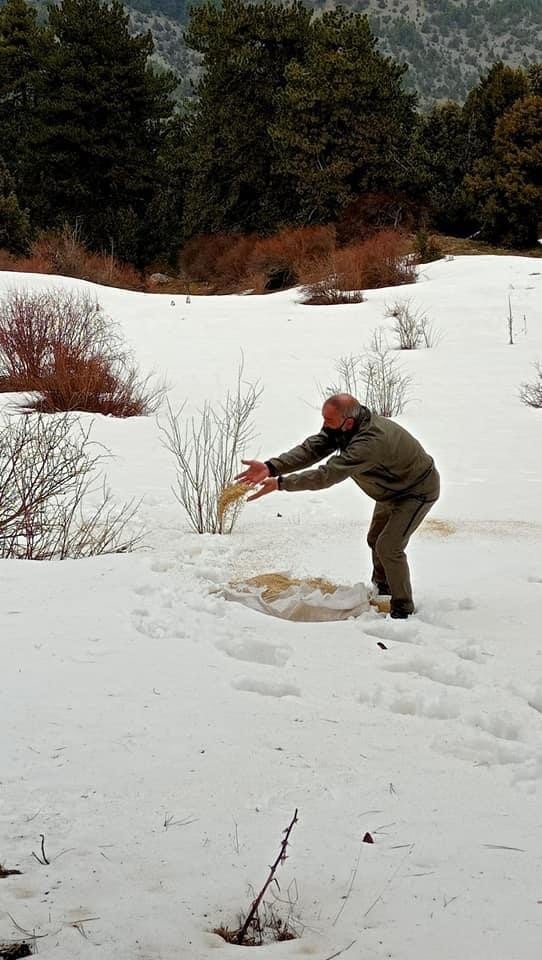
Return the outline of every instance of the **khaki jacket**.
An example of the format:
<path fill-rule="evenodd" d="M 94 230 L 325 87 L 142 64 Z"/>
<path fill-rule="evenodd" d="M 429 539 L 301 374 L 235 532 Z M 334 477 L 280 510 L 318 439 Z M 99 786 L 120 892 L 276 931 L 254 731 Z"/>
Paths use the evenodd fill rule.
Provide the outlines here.
<path fill-rule="evenodd" d="M 413 497 L 429 501 L 439 499 L 439 476 L 433 460 L 409 432 L 389 419 L 372 413 L 363 407 L 355 429 L 344 449 L 336 452 L 335 444 L 323 430 L 305 440 L 302 444 L 266 462 L 273 473 L 282 475 L 281 489 L 288 491 L 320 490 L 341 482 L 349 477 L 370 497 L 378 502 Z M 332 454 L 326 463 L 314 469 L 307 469 Z M 304 472 L 291 476 L 286 476 L 300 470 Z"/>

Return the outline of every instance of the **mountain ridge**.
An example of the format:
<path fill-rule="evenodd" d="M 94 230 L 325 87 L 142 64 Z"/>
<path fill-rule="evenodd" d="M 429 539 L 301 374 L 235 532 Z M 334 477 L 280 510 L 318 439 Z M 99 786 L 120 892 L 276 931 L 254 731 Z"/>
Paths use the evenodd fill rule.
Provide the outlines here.
<path fill-rule="evenodd" d="M 462 101 L 477 82 L 481 74 L 495 62 L 501 60 L 510 66 L 522 66 L 542 58 L 542 0 L 352 0 L 341 5 L 368 15 L 373 32 L 378 39 L 381 51 L 408 65 L 409 69 L 404 82 L 407 87 L 418 92 L 422 104 L 447 99 Z M 156 60 L 180 73 L 185 88 L 189 79 L 197 73 L 197 59 L 186 47 L 182 38 L 183 29 L 188 19 L 188 4 L 183 0 L 133 0 L 125 6 L 130 12 L 131 23 L 134 30 L 150 30 L 156 42 Z M 317 12 L 334 7 L 334 3 L 306 0 Z"/>

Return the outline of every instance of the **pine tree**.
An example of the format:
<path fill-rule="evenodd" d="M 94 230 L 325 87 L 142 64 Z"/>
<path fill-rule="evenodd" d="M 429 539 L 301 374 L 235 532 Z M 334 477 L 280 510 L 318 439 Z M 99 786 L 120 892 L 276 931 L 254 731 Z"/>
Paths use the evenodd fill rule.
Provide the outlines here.
<path fill-rule="evenodd" d="M 26 253 L 30 238 L 30 224 L 26 212 L 22 210 L 15 192 L 13 179 L 10 175 L 4 162 L 0 156 L 0 248 L 4 248 L 13 253 Z"/>
<path fill-rule="evenodd" d="M 158 153 L 166 122 L 173 108 L 170 96 L 176 82 L 171 74 L 157 73 L 147 64 L 154 45 L 149 34 L 132 37 L 128 29 L 128 16 L 119 0 L 107 4 L 97 0 L 62 0 L 60 7 L 49 6 L 49 26 L 55 41 L 45 63 L 39 109 L 42 131 L 36 150 L 36 163 L 33 185 L 35 215 L 42 227 L 67 222 L 78 224 L 86 241 L 95 247 L 103 246 L 121 257 L 141 262 L 146 258 L 142 248 L 144 215 L 151 197 Z"/>
<path fill-rule="evenodd" d="M 193 9 L 185 39 L 187 44 L 203 56 L 202 75 L 195 88 L 196 98 L 186 120 L 186 158 L 188 181 L 184 220 L 187 235 L 206 232 L 270 230 L 286 217 L 289 205 L 288 184 L 275 169 L 275 145 L 269 129 L 276 118 L 277 96 L 284 86 L 287 65 L 304 57 L 312 12 L 296 0 L 287 5 L 266 0 L 257 5 L 241 0 L 225 0 L 219 8 L 212 1 Z"/>
<path fill-rule="evenodd" d="M 463 115 L 467 125 L 471 151 L 474 159 L 482 158 L 491 153 L 496 123 L 515 102 L 529 94 L 529 82 L 526 72 L 519 68 L 511 68 L 498 61 L 470 92 L 464 104 Z"/>
<path fill-rule="evenodd" d="M 467 178 L 466 182 L 479 218 L 483 236 L 493 242 L 499 242 L 508 246 L 531 247 L 537 243 L 542 215 L 542 96 L 531 95 L 519 100 L 498 120 L 495 131 L 492 155 L 478 162 L 472 175 Z"/>
<path fill-rule="evenodd" d="M 461 234 L 471 232 L 475 227 L 464 185 L 464 178 L 471 169 L 474 162 L 468 128 L 461 106 L 452 101 L 436 106 L 427 114 L 419 117 L 413 149 L 412 161 L 416 168 L 417 195 L 432 226 L 440 230 Z"/>
<path fill-rule="evenodd" d="M 37 105 L 39 96 L 40 72 L 50 41 L 44 28 L 38 26 L 36 11 L 23 0 L 8 0 L 0 10 L 0 122 L 1 140 L 0 147 L 6 164 L 15 180 L 19 190 L 24 189 L 27 168 L 34 162 L 32 144 L 36 137 Z"/>
<path fill-rule="evenodd" d="M 286 85 L 280 95 L 277 120 L 272 129 L 279 153 L 279 170 L 294 181 L 298 200 L 298 219 L 303 222 L 332 220 L 354 196 L 370 191 L 403 189 L 409 178 L 408 166 L 405 162 L 415 118 L 415 97 L 404 90 L 402 84 L 405 68 L 379 53 L 366 16 L 339 7 L 313 20 L 309 47 L 303 62 L 290 62 L 286 72 Z"/>

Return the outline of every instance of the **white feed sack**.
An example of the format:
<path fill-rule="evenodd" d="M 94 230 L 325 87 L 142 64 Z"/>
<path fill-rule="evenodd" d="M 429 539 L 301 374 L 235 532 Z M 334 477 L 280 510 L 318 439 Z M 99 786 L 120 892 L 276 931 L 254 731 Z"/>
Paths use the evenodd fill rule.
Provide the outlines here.
<path fill-rule="evenodd" d="M 276 595 L 274 591 L 270 592 L 265 583 L 238 582 L 223 587 L 219 592 L 225 599 L 243 604 L 253 610 L 272 616 L 293 621 L 315 622 L 336 621 L 357 617 L 371 609 L 367 588 L 362 582 L 351 586 L 337 586 L 332 592 L 315 587 L 314 581 L 292 580 L 292 583 Z"/>

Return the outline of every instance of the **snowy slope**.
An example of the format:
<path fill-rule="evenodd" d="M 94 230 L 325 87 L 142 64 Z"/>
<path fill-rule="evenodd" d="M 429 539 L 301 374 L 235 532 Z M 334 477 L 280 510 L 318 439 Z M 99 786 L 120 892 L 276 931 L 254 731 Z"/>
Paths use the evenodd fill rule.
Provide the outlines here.
<path fill-rule="evenodd" d="M 296 916 L 300 939 L 258 949 L 262 960 L 304 957 L 325 960 L 343 950 L 348 960 L 539 960 L 542 937 L 542 413 L 520 404 L 518 384 L 532 378 L 532 361 L 542 358 L 542 265 L 536 259 L 479 257 L 443 261 L 421 268 L 417 286 L 369 292 L 364 304 L 331 308 L 300 306 L 296 291 L 264 297 L 175 298 L 123 292 L 58 278 L 0 274 L 0 291 L 15 284 L 89 289 L 122 327 L 142 367 L 168 377 L 172 406 L 219 399 L 233 382 L 242 349 L 246 376 L 264 383 L 253 454 L 267 459 L 320 427 L 318 383 L 332 382 L 337 357 L 362 351 L 376 326 L 385 325 L 385 305 L 405 298 L 426 311 L 442 335 L 437 347 L 400 355 L 413 380 L 413 398 L 400 419 L 437 459 L 444 492 L 429 521 L 413 540 L 409 551 L 419 614 L 403 623 L 369 614 L 345 623 L 301 624 L 271 619 L 219 598 L 212 590 L 234 577 L 281 570 L 348 583 L 369 579 L 369 557 L 363 538 L 373 505 L 349 482 L 322 493 L 276 494 L 247 506 L 232 537 L 191 535 L 170 488 L 175 469 L 153 419 L 118 421 L 97 417 L 92 433 L 115 453 L 108 477 L 119 498 L 145 495 L 140 514 L 151 531 L 145 548 L 136 554 L 57 563 L 1 562 L 0 863 L 23 873 L 0 880 L 0 942 L 34 932 L 41 957 L 146 960 L 246 957 L 248 949 L 229 946 L 209 932 L 222 923 L 232 925 L 262 884 L 296 806 L 299 812 L 288 859 L 280 869 L 277 909 Z M 515 345 L 509 346 L 506 326 L 509 295 L 516 320 Z M 42 833 L 50 865 L 38 864 Z M 376 843 L 361 842 L 368 830 Z"/>

